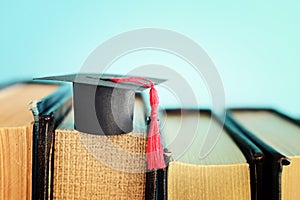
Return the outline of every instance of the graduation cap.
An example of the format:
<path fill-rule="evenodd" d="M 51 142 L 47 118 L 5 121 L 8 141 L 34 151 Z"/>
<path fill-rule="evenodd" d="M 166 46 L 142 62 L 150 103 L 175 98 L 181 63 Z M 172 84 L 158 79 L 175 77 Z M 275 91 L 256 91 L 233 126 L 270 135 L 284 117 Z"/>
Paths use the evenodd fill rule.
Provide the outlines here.
<path fill-rule="evenodd" d="M 119 75 L 103 74 L 69 74 L 71 75 L 56 76 L 37 78 L 34 80 L 51 80 L 69 82 L 73 82 L 73 99 L 74 113 L 75 129 L 82 132 L 99 135 L 114 135 L 128 133 L 133 130 L 133 115 L 135 95 L 135 91 L 142 91 L 150 87 L 151 121 L 149 127 L 147 142 L 146 155 L 147 159 L 148 169 L 155 169 L 164 168 L 165 164 L 163 160 L 163 147 L 160 140 L 160 133 L 158 121 L 158 109 L 159 101 L 157 92 L 155 88 L 155 84 L 158 84 L 166 80 L 152 78 L 136 77 L 123 77 Z"/>

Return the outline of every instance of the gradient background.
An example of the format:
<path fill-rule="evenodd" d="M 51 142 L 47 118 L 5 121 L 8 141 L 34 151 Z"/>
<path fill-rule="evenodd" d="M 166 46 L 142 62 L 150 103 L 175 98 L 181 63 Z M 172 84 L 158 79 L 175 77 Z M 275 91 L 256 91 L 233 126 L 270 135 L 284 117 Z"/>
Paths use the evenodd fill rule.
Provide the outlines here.
<path fill-rule="evenodd" d="M 228 106 L 273 106 L 300 118 L 300 93 L 298 89 L 300 82 L 300 63 L 299 59 L 300 41 L 300 3 L 296 1 L 254 1 L 246 3 L 237 0 L 235 1 L 186 1 L 179 3 L 172 1 L 129 1 L 125 2 L 117 1 L 81 1 L 53 1 L 49 2 L 33 1 L 0 1 L 0 77 L 1 81 L 25 77 L 34 77 L 75 72 L 79 71 L 82 64 L 90 53 L 100 44 L 111 37 L 123 32 L 135 29 L 149 27 L 168 29 L 184 34 L 192 39 L 202 46 L 214 62 L 219 72 L 223 82 Z M 158 59 L 165 59 L 161 54 Z M 163 104 L 168 104 L 166 97 Z M 173 62 L 175 66 L 176 58 Z M 127 63 L 131 62 L 127 59 Z"/>

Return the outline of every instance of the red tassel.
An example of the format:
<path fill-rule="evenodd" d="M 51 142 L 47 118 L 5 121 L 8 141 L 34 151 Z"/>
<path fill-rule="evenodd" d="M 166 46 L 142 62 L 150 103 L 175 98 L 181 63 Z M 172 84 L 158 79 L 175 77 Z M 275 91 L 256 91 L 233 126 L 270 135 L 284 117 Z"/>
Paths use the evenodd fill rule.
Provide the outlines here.
<path fill-rule="evenodd" d="M 111 81 L 119 83 L 120 82 L 130 82 L 135 83 L 139 85 L 142 85 L 147 88 L 150 88 L 150 96 L 151 116 L 150 114 L 151 120 L 148 134 L 147 141 L 146 153 L 147 165 L 149 170 L 156 169 L 162 169 L 166 167 L 164 160 L 164 150 L 162 144 L 161 145 L 160 130 L 158 118 L 158 113 L 159 99 L 157 91 L 155 88 L 154 83 L 150 80 L 145 78 L 139 77 L 125 77 L 123 78 L 110 78 Z M 144 82 L 148 82 L 148 84 L 146 83 Z"/>

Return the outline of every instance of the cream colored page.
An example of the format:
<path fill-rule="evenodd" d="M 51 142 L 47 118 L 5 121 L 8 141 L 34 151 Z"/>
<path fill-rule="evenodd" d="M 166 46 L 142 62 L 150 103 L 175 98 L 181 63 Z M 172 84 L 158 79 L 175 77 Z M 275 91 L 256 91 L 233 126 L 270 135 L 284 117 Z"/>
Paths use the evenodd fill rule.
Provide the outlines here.
<path fill-rule="evenodd" d="M 33 122 L 33 116 L 29 108 L 29 103 L 33 100 L 38 100 L 43 98 L 56 90 L 58 86 L 57 85 L 35 84 L 17 84 L 19 85 L 12 86 L 2 90 L 0 90 L 0 127 L 11 127 L 24 126 L 32 122 Z"/>
<path fill-rule="evenodd" d="M 190 111 L 182 114 L 173 111 L 165 113 L 164 117 L 163 132 L 165 140 L 167 146 L 173 142 L 179 134 L 183 134 L 184 137 L 190 137 L 190 143 L 181 156 L 176 160 L 178 161 L 191 164 L 227 164 L 242 163 L 246 163 L 246 160 L 239 148 L 217 121 L 211 118 L 209 114 L 204 112 L 199 114 L 199 111 Z M 201 146 L 204 141 L 205 137 L 209 137 L 208 132 L 209 127 L 217 131 L 221 131 L 218 138 L 214 141 L 210 141 L 213 148 L 206 157 L 202 158 L 200 156 L 200 152 Z M 196 122 L 197 124 L 196 129 L 194 129 Z M 175 146 L 173 148 L 179 148 L 181 147 Z M 184 130 L 182 130 L 182 126 L 184 126 Z"/>

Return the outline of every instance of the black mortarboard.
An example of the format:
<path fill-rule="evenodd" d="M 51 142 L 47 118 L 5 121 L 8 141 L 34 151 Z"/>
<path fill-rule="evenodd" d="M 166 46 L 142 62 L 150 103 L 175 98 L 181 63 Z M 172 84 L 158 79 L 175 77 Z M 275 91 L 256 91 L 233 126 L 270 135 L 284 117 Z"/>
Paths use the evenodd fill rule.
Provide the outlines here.
<path fill-rule="evenodd" d="M 138 84 L 127 82 L 129 83 L 116 83 L 110 80 L 110 78 L 123 77 L 119 75 L 99 74 L 70 74 L 72 75 L 55 76 L 39 78 L 35 80 L 52 80 L 69 82 L 73 82 L 73 97 L 74 111 L 75 129 L 82 132 L 100 135 L 113 135 L 131 132 L 133 128 L 133 111 L 134 107 L 135 91 L 141 91 L 147 88 Z M 161 79 L 149 78 L 153 83 L 158 84 L 165 81 Z"/>

